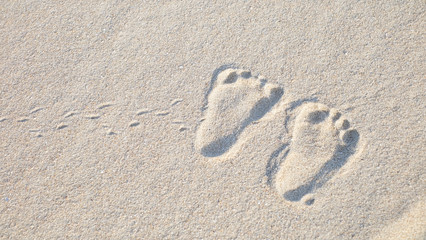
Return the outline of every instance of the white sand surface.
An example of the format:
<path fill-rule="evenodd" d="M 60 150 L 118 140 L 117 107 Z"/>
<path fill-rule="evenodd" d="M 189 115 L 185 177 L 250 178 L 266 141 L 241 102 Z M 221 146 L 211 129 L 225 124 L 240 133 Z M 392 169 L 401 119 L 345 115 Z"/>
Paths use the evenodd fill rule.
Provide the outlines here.
<path fill-rule="evenodd" d="M 0 239 L 372 239 L 425 239 L 426 159 L 425 1 L 241 1 L 30 1 L 23 1 L 2 1 L 0 12 Z"/>

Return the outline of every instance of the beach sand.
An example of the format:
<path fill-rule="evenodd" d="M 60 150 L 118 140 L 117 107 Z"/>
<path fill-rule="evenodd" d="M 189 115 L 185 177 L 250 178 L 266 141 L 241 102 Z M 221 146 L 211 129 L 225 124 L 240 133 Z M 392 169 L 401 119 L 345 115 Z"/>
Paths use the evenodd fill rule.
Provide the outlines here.
<path fill-rule="evenodd" d="M 0 239 L 425 239 L 426 156 L 425 1 L 323 1 L 184 1 L 86 1 L 7 1 L 2 3 L 0 21 Z"/>

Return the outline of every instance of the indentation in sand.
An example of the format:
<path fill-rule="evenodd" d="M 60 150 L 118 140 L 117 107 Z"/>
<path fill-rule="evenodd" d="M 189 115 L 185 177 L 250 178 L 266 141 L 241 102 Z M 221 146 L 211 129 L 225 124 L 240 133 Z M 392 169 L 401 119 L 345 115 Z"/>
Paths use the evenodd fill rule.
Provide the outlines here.
<path fill-rule="evenodd" d="M 29 118 L 27 117 L 21 117 L 17 119 L 17 122 L 21 122 L 20 123 L 29 121 Z"/>
<path fill-rule="evenodd" d="M 99 119 L 100 117 L 100 115 L 98 114 L 89 114 L 85 116 L 85 118 L 94 120 L 95 119 Z"/>
<path fill-rule="evenodd" d="M 308 193 L 313 193 L 322 186 L 335 175 L 337 171 L 341 168 L 354 153 L 359 139 L 359 134 L 355 129 L 351 129 L 349 121 L 342 117 L 340 113 L 335 109 L 330 109 L 325 105 L 317 103 L 308 103 L 302 107 L 301 111 L 295 120 L 292 142 L 288 147 L 289 149 L 277 165 L 276 163 L 269 171 L 276 171 L 275 186 L 279 194 L 289 201 L 294 202 L 302 200 L 305 204 L 310 205 L 314 203 L 314 199 L 313 195 L 307 196 Z"/>
<path fill-rule="evenodd" d="M 129 123 L 129 127 L 135 127 L 139 125 L 141 123 L 138 121 L 134 120 Z"/>
<path fill-rule="evenodd" d="M 169 105 L 174 106 L 178 104 L 184 100 L 179 98 L 178 99 L 174 99 L 171 103 L 171 104 Z"/>
<path fill-rule="evenodd" d="M 144 109 L 140 109 L 136 111 L 136 115 L 141 115 L 149 113 L 153 111 L 153 110 L 146 108 L 142 108 Z"/>
<path fill-rule="evenodd" d="M 43 107 L 36 107 L 30 110 L 30 114 L 33 114 L 38 112 L 44 109 Z"/>
<path fill-rule="evenodd" d="M 61 123 L 57 125 L 56 129 L 59 130 L 63 129 L 67 127 L 68 127 L 68 125 L 64 123 Z"/>
<path fill-rule="evenodd" d="M 67 118 L 78 114 L 78 112 L 76 111 L 71 111 L 66 113 L 65 113 L 64 117 Z"/>
<path fill-rule="evenodd" d="M 170 112 L 168 111 L 159 111 L 161 112 L 157 112 L 156 115 L 157 116 L 165 116 L 170 114 Z"/>
<path fill-rule="evenodd" d="M 283 94 L 283 89 L 277 85 L 273 84 L 268 84 L 265 78 L 252 76 L 250 71 L 238 69 L 229 69 L 224 70 L 218 74 L 216 83 L 212 82 L 215 86 L 208 92 L 207 101 L 207 108 L 204 121 L 202 121 L 197 131 L 196 136 L 195 144 L 198 150 L 203 155 L 207 157 L 216 157 L 221 155 L 228 151 L 236 142 L 239 136 L 249 124 L 260 119 L 276 104 Z"/>
<path fill-rule="evenodd" d="M 112 102 L 105 102 L 100 104 L 97 106 L 97 109 L 103 109 L 111 106 L 115 104 Z"/>

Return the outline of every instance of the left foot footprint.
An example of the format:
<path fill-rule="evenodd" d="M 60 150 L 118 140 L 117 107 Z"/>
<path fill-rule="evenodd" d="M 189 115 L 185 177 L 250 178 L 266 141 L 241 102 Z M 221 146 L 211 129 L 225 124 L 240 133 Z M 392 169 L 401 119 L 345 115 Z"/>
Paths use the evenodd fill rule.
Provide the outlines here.
<path fill-rule="evenodd" d="M 283 94 L 283 89 L 277 85 L 266 83 L 266 79 L 252 76 L 249 71 L 238 69 L 226 69 L 218 75 L 216 86 L 212 90 L 208 97 L 208 107 L 205 119 L 201 124 L 197 132 L 196 139 L 196 146 L 201 153 L 207 157 L 216 157 L 221 155 L 228 151 L 237 140 L 242 131 L 252 122 L 261 118 L 276 104 Z"/>
<path fill-rule="evenodd" d="M 311 205 L 315 200 L 309 196 L 302 198 L 306 195 L 313 192 L 323 186 L 346 162 L 349 157 L 354 153 L 359 137 L 358 131 L 349 128 L 349 122 L 335 109 L 329 109 L 326 105 L 315 103 L 309 103 L 303 107 L 300 114 L 296 117 L 294 131 L 289 153 L 285 158 L 278 171 L 275 181 L 275 185 L 279 194 L 283 196 L 286 200 L 294 202 L 299 201 L 303 198 L 304 204 Z"/>

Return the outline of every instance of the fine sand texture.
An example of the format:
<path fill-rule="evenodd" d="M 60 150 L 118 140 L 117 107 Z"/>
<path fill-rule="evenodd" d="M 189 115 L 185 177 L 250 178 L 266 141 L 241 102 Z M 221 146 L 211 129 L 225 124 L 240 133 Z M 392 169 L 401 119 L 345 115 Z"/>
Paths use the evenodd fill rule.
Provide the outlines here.
<path fill-rule="evenodd" d="M 422 1 L 210 1 L 29 1 L 2 1 L 0 12 L 0 239 L 398 239 L 426 239 L 426 119 L 426 3 Z"/>

